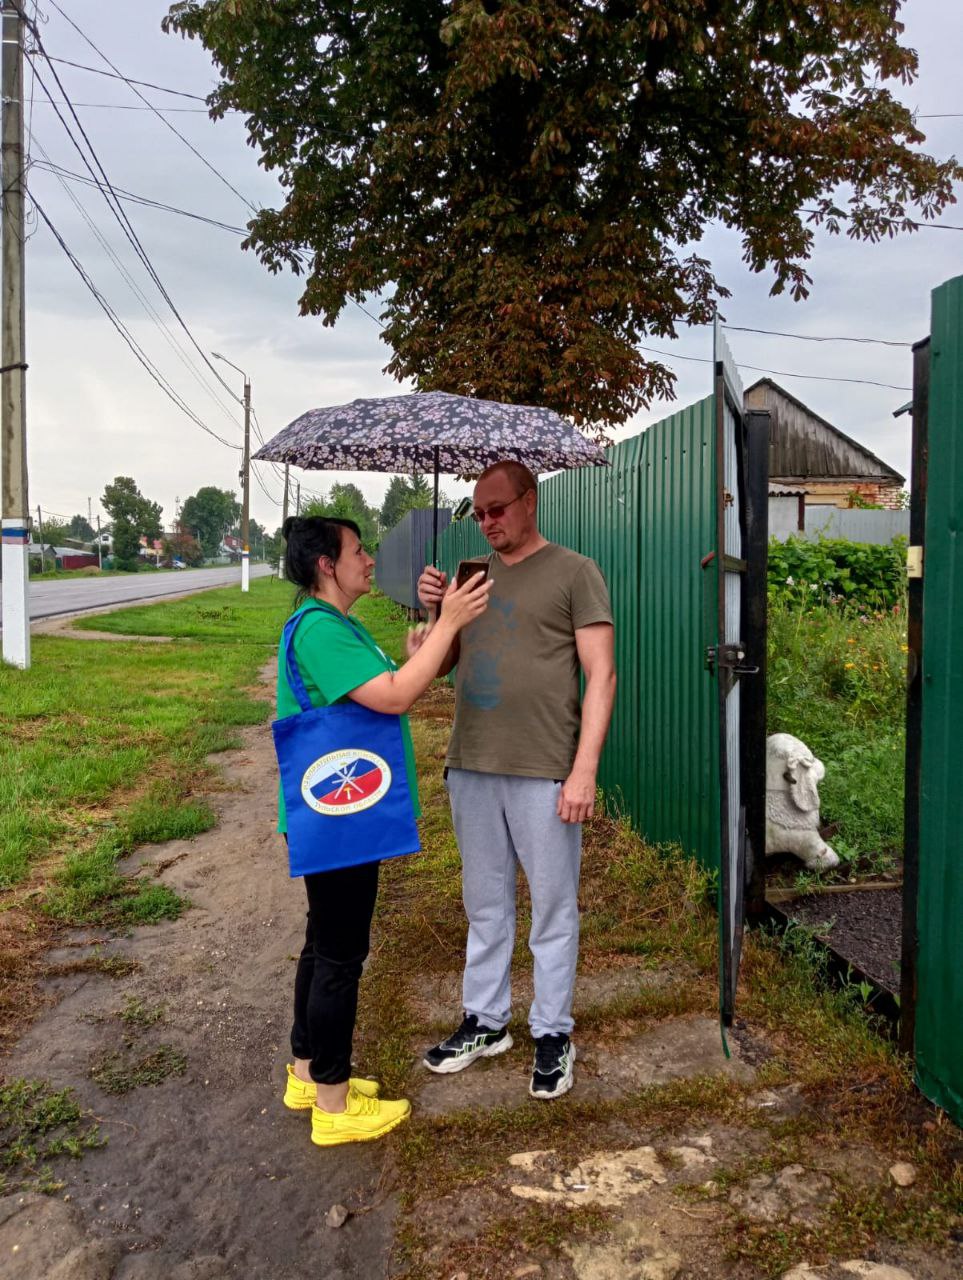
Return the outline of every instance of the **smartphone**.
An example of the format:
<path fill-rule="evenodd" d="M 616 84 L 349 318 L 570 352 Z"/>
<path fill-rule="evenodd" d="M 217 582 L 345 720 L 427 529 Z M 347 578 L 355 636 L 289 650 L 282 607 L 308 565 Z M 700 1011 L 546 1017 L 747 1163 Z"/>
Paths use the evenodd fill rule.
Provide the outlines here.
<path fill-rule="evenodd" d="M 487 577 L 489 572 L 489 560 L 466 560 L 459 563 L 456 575 L 456 588 L 461 588 L 468 580 L 476 575 L 481 574 L 483 582 Z"/>

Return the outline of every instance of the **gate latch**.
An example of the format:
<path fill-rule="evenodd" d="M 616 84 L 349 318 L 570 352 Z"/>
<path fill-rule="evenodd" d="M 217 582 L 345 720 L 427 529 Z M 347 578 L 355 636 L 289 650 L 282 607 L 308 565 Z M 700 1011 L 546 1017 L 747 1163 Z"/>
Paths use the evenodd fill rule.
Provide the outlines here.
<path fill-rule="evenodd" d="M 746 652 L 741 642 L 731 642 L 718 646 L 707 646 L 705 652 L 705 667 L 711 674 L 717 667 L 734 675 L 749 675 L 758 674 L 759 669 L 758 665 L 745 664 Z"/>

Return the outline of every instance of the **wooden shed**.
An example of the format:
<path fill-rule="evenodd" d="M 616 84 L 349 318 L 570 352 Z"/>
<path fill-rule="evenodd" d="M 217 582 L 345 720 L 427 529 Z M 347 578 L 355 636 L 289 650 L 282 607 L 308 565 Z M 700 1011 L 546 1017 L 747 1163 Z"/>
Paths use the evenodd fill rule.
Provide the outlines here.
<path fill-rule="evenodd" d="M 745 408 L 769 411 L 771 417 L 770 482 L 774 485 L 805 489 L 806 505 L 829 505 L 844 508 L 852 506 L 854 493 L 863 501 L 889 508 L 901 508 L 905 477 L 869 450 L 813 411 L 770 378 L 762 378 L 745 391 Z"/>

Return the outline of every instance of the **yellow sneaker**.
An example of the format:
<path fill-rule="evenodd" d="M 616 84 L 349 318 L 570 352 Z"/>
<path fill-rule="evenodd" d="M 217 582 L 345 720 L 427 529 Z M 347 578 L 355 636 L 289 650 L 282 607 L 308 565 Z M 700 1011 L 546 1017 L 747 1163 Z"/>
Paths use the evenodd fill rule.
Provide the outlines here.
<path fill-rule="evenodd" d="M 296 1111 L 309 1109 L 316 1103 L 316 1086 L 314 1082 L 305 1082 L 295 1076 L 293 1065 L 286 1064 L 287 1082 L 283 1100 L 284 1106 Z M 380 1087 L 377 1081 L 358 1078 L 352 1078 L 349 1084 L 364 1096 L 377 1097 Z"/>
<path fill-rule="evenodd" d="M 312 1142 L 319 1146 L 329 1146 L 377 1139 L 390 1131 L 410 1115 L 410 1103 L 405 1099 L 390 1101 L 363 1094 L 354 1088 L 353 1083 L 348 1092 L 346 1108 L 343 1113 L 327 1113 L 316 1106 L 312 1107 Z"/>

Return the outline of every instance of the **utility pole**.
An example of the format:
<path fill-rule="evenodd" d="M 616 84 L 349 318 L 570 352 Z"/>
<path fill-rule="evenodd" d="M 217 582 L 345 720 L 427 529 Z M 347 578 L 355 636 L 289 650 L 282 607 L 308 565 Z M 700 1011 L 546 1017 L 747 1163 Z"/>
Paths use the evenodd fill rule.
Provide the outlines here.
<path fill-rule="evenodd" d="M 99 513 L 96 519 L 97 525 L 97 537 L 98 559 L 98 566 L 101 571 L 103 567 L 102 562 L 102 547 L 101 524 Z"/>
<path fill-rule="evenodd" d="M 289 507 L 289 464 L 285 464 L 282 516 L 282 529 L 288 517 Z M 278 574 L 279 581 L 285 579 L 285 557 L 283 545 L 279 553 Z M 284 541 L 282 532 L 282 543 Z"/>
<path fill-rule="evenodd" d="M 45 555 L 44 540 L 41 508 L 38 503 L 37 511 L 40 545 L 41 573 L 45 572 Z"/>
<path fill-rule="evenodd" d="M 91 499 L 92 498 L 88 497 L 88 524 L 92 524 L 92 508 Z"/>
<path fill-rule="evenodd" d="M 242 547 L 242 592 L 249 592 L 250 570 L 249 525 L 250 495 L 250 421 L 251 391 L 250 382 L 245 374 L 244 389 L 244 442 L 242 475 L 243 491 L 243 499 L 241 533 Z"/>
<path fill-rule="evenodd" d="M 14 0 L 2 8 L 2 54 L 0 58 L 0 173 L 2 177 L 2 232 L 0 236 L 0 331 L 0 472 L 2 476 L 2 624 L 2 659 L 22 669 L 30 668 L 29 587 L 28 547 L 30 532 L 28 497 L 25 400 L 24 234 L 23 21 Z"/>
<path fill-rule="evenodd" d="M 298 480 L 297 485 L 296 514 L 300 516 L 301 502 L 301 484 Z"/>
<path fill-rule="evenodd" d="M 242 545 L 241 560 L 242 575 L 241 584 L 242 592 L 249 592 L 250 570 L 249 527 L 250 493 L 250 429 L 251 385 L 247 374 L 220 353 L 212 352 L 213 356 L 221 360 L 241 374 L 244 380 L 243 400 L 244 410 L 244 439 L 242 468 L 239 474 L 243 492 L 242 507 L 241 538 Z"/>

